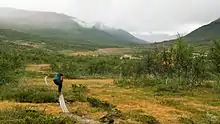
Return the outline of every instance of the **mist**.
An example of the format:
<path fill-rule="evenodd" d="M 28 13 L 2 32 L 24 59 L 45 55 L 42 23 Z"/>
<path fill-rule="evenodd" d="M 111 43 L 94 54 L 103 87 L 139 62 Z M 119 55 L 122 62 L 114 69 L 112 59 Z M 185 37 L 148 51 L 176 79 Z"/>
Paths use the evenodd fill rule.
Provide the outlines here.
<path fill-rule="evenodd" d="M 134 34 L 139 37 L 145 37 L 149 35 L 161 35 L 158 40 L 162 40 L 164 35 L 169 36 L 174 36 L 177 32 L 185 34 L 190 32 L 203 25 L 211 22 L 220 17 L 218 13 L 220 10 L 220 1 L 218 0 L 159 0 L 108 0 L 94 0 L 90 1 L 86 0 L 62 0 L 57 1 L 49 0 L 18 0 L 8 0 L 6 1 L 0 0 L 1 4 L 0 7 L 11 7 L 15 8 L 31 10 L 50 11 L 67 14 L 90 23 L 93 22 L 100 22 L 112 27 L 121 28 L 130 32 Z"/>

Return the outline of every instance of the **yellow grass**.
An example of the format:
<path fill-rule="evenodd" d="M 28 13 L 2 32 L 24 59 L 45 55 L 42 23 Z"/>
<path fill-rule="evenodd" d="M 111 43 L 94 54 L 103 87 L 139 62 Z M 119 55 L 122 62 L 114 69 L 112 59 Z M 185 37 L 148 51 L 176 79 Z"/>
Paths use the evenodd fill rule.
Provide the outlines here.
<path fill-rule="evenodd" d="M 35 108 L 48 114 L 58 114 L 62 112 L 59 107 L 58 104 L 54 103 L 42 103 L 38 104 L 32 103 L 20 103 L 7 101 L 3 101 L 1 102 L 0 103 L 0 110 L 2 110 L 11 108 L 20 107 L 28 107 Z"/>
<path fill-rule="evenodd" d="M 91 51 L 77 52 L 73 52 L 72 55 L 75 56 L 81 56 L 96 55 L 94 56 L 99 55 L 117 55 L 132 54 L 134 51 L 130 48 L 106 48 L 102 49 L 99 49 L 95 51 Z"/>
<path fill-rule="evenodd" d="M 205 104 L 198 100 L 193 97 L 189 98 L 190 97 L 159 97 L 155 98 L 151 90 L 141 89 L 142 88 L 131 89 L 119 88 L 113 83 L 113 79 L 92 79 L 70 80 L 65 79 L 63 83 L 63 88 L 64 96 L 66 92 L 71 93 L 71 84 L 82 84 L 86 86 L 89 90 L 88 95 L 94 97 L 107 101 L 117 106 L 117 108 L 123 112 L 142 111 L 144 114 L 151 115 L 157 118 L 161 123 L 166 124 L 176 124 L 180 123 L 179 120 L 180 117 L 190 117 L 193 113 L 184 109 L 181 109 L 175 106 L 170 106 L 161 104 L 161 101 L 165 100 L 169 100 L 180 101 L 185 107 L 189 106 L 192 108 L 204 111 L 209 110 L 216 110 L 220 111 L 220 106 L 213 106 Z M 86 115 L 93 118 L 93 119 L 97 120 L 101 117 L 107 113 L 99 111 L 95 108 L 90 107 L 88 103 L 75 102 L 67 105 L 70 111 L 79 115 Z M 20 103 L 4 101 L 0 103 L 0 109 L 3 109 L 18 106 L 24 107 L 25 106 L 30 106 L 35 107 L 47 113 L 52 114 L 57 114 L 61 112 L 58 104 L 42 104 Z M 24 85 L 28 86 L 29 85 L 37 85 L 46 86 L 43 78 L 34 78 L 30 79 L 27 79 Z M 42 65 L 28 65 L 27 71 L 35 71 L 39 72 L 43 69 L 47 69 L 51 66 L 44 64 Z M 55 91 L 53 92 L 57 92 L 57 87 L 52 81 L 52 79 L 48 79 L 49 83 L 49 87 Z M 132 123 L 136 123 L 134 120 L 128 120 Z"/>
<path fill-rule="evenodd" d="M 46 71 L 43 70 L 47 70 L 50 69 L 50 65 L 48 64 L 39 64 L 37 65 L 33 64 L 29 64 L 28 66 L 27 64 L 26 71 L 33 72 L 41 72 L 41 73 Z"/>
<path fill-rule="evenodd" d="M 190 114 L 189 113 L 185 111 L 178 110 L 176 109 L 177 108 L 164 106 L 158 103 L 158 101 L 151 98 L 147 99 L 148 98 L 144 99 L 144 92 L 139 89 L 135 90 L 129 89 L 119 88 L 114 85 L 112 79 L 89 79 L 85 80 L 65 80 L 63 90 L 66 92 L 70 92 L 72 83 L 73 84 L 82 84 L 87 86 L 89 90 L 89 94 L 87 95 L 91 96 L 96 97 L 109 102 L 115 105 L 117 105 L 117 108 L 124 112 L 127 112 L 135 110 L 141 110 L 148 114 L 155 116 L 158 119 L 163 123 L 178 123 L 178 117 L 185 117 Z M 77 102 L 67 106 L 73 111 L 80 110 L 81 114 L 88 115 L 92 118 L 97 119 L 104 115 L 104 114 L 105 113 L 96 111 L 92 108 L 86 103 L 79 103 Z M 44 83 L 44 79 L 30 79 L 26 82 L 37 85 L 45 85 Z M 50 87 L 56 90 L 56 86 L 53 83 L 51 79 L 49 79 Z M 178 113 L 178 115 L 175 114 Z"/>

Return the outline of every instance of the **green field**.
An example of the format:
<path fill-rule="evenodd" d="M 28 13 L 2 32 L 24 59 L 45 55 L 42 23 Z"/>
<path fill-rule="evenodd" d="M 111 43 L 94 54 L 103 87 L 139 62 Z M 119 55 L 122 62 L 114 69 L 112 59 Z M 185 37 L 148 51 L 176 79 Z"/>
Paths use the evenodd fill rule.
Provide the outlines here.
<path fill-rule="evenodd" d="M 62 113 L 58 103 L 57 88 L 49 77 L 49 87 L 44 84 L 44 77 L 55 72 L 62 72 L 65 76 L 63 92 L 67 106 L 73 115 L 77 115 L 81 117 L 88 117 L 98 122 L 108 122 L 113 120 L 117 123 L 122 124 L 128 124 L 145 123 L 154 124 L 161 123 L 168 124 L 172 123 L 177 124 L 216 124 L 220 123 L 220 99 L 219 95 L 220 91 L 219 67 L 220 53 L 220 42 L 216 42 L 209 46 L 202 46 L 190 45 L 180 39 L 170 45 L 153 44 L 144 46 L 132 46 L 109 48 L 104 48 L 90 49 L 84 48 L 76 49 L 68 45 L 68 49 L 64 46 L 60 46 L 60 50 L 53 49 L 53 44 L 49 42 L 42 43 L 42 41 L 31 41 L 8 39 L 2 39 L 0 42 L 0 52 L 1 56 L 0 61 L 0 82 L 1 86 L 0 96 L 1 100 L 0 105 L 0 113 L 1 123 L 46 123 L 82 123 Z M 125 55 L 135 56 L 135 58 L 120 58 Z M 201 50 L 201 47 L 206 48 Z"/>

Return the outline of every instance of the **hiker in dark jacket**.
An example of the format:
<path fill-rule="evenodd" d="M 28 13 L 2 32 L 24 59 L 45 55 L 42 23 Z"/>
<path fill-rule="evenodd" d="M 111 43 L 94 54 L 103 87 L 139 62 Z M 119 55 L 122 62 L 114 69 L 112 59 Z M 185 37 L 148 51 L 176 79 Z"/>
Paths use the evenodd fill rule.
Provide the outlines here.
<path fill-rule="evenodd" d="M 53 78 L 54 83 L 58 86 L 58 93 L 61 94 L 62 87 L 63 79 L 63 74 L 59 73 L 54 75 L 54 80 Z"/>

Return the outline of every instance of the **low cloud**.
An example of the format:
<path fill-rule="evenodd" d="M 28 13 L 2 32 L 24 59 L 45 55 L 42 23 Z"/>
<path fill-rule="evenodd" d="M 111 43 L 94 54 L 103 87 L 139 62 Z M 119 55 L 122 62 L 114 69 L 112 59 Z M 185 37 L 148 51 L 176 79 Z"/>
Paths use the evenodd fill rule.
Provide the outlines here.
<path fill-rule="evenodd" d="M 88 22 L 101 22 L 111 26 L 124 29 L 131 32 L 135 32 L 144 34 L 153 33 L 158 34 L 158 32 L 164 34 L 173 35 L 177 33 L 187 33 L 191 31 L 220 17 L 220 0 L 61 0 L 30 0 L 6 0 L 0 0 L 1 6 L 5 6 L 24 9 L 39 10 L 53 11 L 67 14 Z"/>

